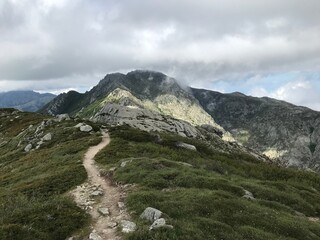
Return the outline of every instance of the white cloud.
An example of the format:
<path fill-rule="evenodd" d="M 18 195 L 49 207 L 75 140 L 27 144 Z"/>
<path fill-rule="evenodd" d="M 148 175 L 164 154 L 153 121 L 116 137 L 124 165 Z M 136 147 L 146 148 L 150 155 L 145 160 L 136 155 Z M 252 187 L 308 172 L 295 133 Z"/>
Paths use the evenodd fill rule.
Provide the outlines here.
<path fill-rule="evenodd" d="M 63 89 L 74 88 L 88 88 L 98 81 L 95 74 L 135 69 L 148 69 L 162 71 L 184 81 L 192 86 L 203 87 L 210 85 L 212 81 L 242 81 L 250 76 L 265 76 L 270 74 L 296 71 L 301 72 L 305 71 L 320 72 L 320 0 L 303 1 L 299 0 L 271 0 L 260 2 L 253 0 L 174 0 L 170 1 L 156 0 L 125 0 L 121 1 L 113 0 L 97 1 L 77 0 L 0 0 L 0 91 L 18 88 L 34 88 L 39 86 L 50 91 L 55 87 Z M 255 95 L 266 94 L 262 85 L 259 89 L 261 79 L 255 78 Z"/>
<path fill-rule="evenodd" d="M 296 105 L 302 106 L 306 106 L 312 109 L 320 111 L 320 97 L 319 90 L 314 82 L 309 81 L 305 80 L 294 80 L 294 81 L 286 83 L 275 90 L 270 92 L 268 92 L 265 88 L 261 87 L 255 87 L 251 90 L 249 94 L 253 96 L 260 97 L 266 96 L 277 99 L 292 103 Z"/>

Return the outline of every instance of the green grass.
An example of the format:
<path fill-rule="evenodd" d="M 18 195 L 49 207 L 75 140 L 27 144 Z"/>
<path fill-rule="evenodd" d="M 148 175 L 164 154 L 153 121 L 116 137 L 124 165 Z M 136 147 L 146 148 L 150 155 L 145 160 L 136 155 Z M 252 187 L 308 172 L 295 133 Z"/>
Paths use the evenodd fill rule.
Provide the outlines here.
<path fill-rule="evenodd" d="M 36 126 L 47 117 L 39 114 L 19 113 L 19 118 L 14 119 L 8 109 L 5 116 L 0 115 L 1 124 L 0 131 L 1 140 L 9 142 L 0 149 L 0 239 L 6 240 L 19 239 L 64 239 L 69 236 L 75 231 L 85 226 L 90 219 L 86 213 L 77 207 L 73 201 L 65 196 L 66 192 L 85 181 L 87 176 L 82 164 L 83 155 L 89 146 L 97 144 L 100 140 L 99 134 L 93 134 L 83 133 L 73 127 L 77 123 L 73 121 L 55 122 L 43 131 L 52 133 L 52 140 L 42 145 L 40 149 L 26 153 L 22 150 L 29 143 L 27 139 L 33 136 Z M 24 134 L 18 135 L 23 129 L 27 129 L 31 124 L 35 126 Z M 17 146 L 20 141 L 20 147 Z"/>
<path fill-rule="evenodd" d="M 125 127 L 110 128 L 111 144 L 96 156 L 96 160 L 107 170 L 112 167 L 118 167 L 112 177 L 118 182 L 138 184 L 127 196 L 127 205 L 139 227 L 135 233 L 126 235 L 126 239 L 185 239 L 222 239 L 226 240 L 249 239 L 255 240 L 268 239 L 290 240 L 295 239 L 320 239 L 320 223 L 310 222 L 306 217 L 316 217 L 320 217 L 320 176 L 314 173 L 282 168 L 259 161 L 249 155 L 241 154 L 228 154 L 215 151 L 204 142 L 160 133 L 162 141 L 158 143 L 156 135 Z M 173 225 L 175 229 L 160 229 L 153 231 L 148 230 L 149 224 L 138 217 L 146 207 L 154 207 L 163 211 L 169 224 Z M 176 140 L 196 145 L 198 151 L 196 152 L 175 147 Z M 244 189 L 251 191 L 255 195 L 256 201 L 250 201 L 243 198 Z M 120 167 L 121 161 L 128 161 L 125 167 Z M 194 167 L 184 166 L 181 162 L 190 164 Z M 299 216 L 298 212 L 306 216 Z"/>

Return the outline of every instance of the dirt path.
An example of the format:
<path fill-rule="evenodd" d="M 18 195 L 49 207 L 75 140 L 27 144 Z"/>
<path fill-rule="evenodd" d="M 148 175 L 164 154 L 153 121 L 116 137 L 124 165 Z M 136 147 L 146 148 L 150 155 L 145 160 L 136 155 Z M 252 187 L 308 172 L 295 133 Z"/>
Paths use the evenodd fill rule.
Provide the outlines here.
<path fill-rule="evenodd" d="M 88 181 L 81 185 L 71 192 L 78 206 L 86 210 L 92 217 L 92 221 L 91 228 L 92 228 L 91 239 L 109 239 L 116 240 L 121 239 L 116 232 L 116 227 L 121 220 L 129 219 L 129 217 L 125 210 L 122 200 L 124 194 L 121 187 L 113 186 L 109 179 L 100 176 L 100 172 L 94 160 L 95 155 L 110 143 L 110 138 L 107 133 L 103 132 L 102 141 L 97 145 L 89 148 L 85 155 L 83 163 L 88 175 Z"/>

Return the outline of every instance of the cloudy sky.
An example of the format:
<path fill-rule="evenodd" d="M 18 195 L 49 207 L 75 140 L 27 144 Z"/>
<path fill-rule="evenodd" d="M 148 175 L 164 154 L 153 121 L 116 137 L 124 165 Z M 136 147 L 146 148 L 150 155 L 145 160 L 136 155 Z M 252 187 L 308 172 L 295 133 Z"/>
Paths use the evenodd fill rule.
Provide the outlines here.
<path fill-rule="evenodd" d="M 107 73 L 119 71 L 124 73 L 134 69 L 147 69 L 161 71 L 191 86 L 227 92 L 239 91 L 254 96 L 269 96 L 320 110 L 320 0 L 223 0 L 100 0 L 0 0 L 0 91 L 23 89 L 31 89 L 58 93 L 70 89 L 82 91 L 90 89 Z"/>

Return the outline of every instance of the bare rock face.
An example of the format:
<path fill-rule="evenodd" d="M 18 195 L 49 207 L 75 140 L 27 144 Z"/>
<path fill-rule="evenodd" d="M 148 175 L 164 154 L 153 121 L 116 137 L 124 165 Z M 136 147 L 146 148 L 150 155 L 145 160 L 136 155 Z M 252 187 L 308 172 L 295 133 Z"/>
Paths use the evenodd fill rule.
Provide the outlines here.
<path fill-rule="evenodd" d="M 196 138 L 201 136 L 200 132 L 194 127 L 190 124 L 181 120 L 174 119 L 168 116 L 164 116 L 160 114 L 146 109 L 136 108 L 126 106 L 122 106 L 118 104 L 112 103 L 108 103 L 95 115 L 93 119 L 94 121 L 107 123 L 113 125 L 122 125 L 126 124 L 133 127 L 146 131 L 163 132 L 163 131 L 172 132 L 182 136 L 192 137 Z"/>
<path fill-rule="evenodd" d="M 194 95 L 202 106 L 209 114 L 215 118 L 216 122 L 230 132 L 236 140 L 244 146 L 255 150 L 260 153 L 265 155 L 284 166 L 294 166 L 305 169 L 320 170 L 320 113 L 304 107 L 301 107 L 281 101 L 269 98 L 259 98 L 247 96 L 239 93 L 225 94 L 207 90 L 195 89 L 191 89 Z"/>

